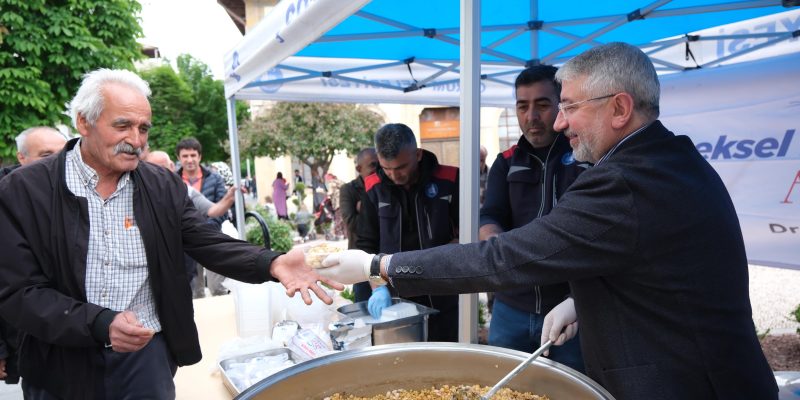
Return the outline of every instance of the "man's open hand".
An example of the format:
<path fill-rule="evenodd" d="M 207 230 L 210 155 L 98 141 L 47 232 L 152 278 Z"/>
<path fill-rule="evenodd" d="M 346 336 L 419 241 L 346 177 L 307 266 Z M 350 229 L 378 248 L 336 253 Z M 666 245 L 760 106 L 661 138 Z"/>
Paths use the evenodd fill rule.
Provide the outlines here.
<path fill-rule="evenodd" d="M 305 262 L 305 256 L 303 251 L 299 249 L 294 249 L 274 259 L 270 267 L 270 274 L 281 282 L 286 289 L 287 296 L 292 297 L 299 291 L 305 303 L 310 305 L 313 302 L 308 290 L 312 291 L 326 304 L 332 304 L 333 301 L 323 288 L 319 286 L 318 282 L 322 282 L 337 290 L 343 290 L 345 286 L 340 283 L 329 278 L 321 276 Z"/>

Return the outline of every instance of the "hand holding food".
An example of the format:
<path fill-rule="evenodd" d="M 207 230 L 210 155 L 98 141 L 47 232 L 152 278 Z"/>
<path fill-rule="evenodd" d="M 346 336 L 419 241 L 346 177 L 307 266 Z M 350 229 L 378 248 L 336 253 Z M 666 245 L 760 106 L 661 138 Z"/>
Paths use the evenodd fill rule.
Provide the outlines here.
<path fill-rule="evenodd" d="M 306 258 L 306 263 L 313 268 L 317 269 L 323 267 L 322 263 L 328 255 L 341 252 L 343 250 L 342 248 L 325 243 L 309 247 L 305 254 Z"/>
<path fill-rule="evenodd" d="M 369 271 L 373 256 L 361 250 L 347 250 L 341 252 L 330 254 L 322 261 L 322 268 L 317 270 L 318 274 L 344 284 L 352 284 L 367 281 L 369 277 Z"/>

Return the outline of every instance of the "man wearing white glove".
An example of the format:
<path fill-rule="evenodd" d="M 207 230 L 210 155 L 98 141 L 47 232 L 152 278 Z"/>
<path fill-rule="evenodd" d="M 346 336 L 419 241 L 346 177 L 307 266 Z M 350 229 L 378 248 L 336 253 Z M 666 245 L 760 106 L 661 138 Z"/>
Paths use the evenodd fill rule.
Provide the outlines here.
<path fill-rule="evenodd" d="M 418 251 L 398 252 L 367 264 L 368 255 L 345 252 L 325 262 L 330 271 L 319 271 L 335 281 L 347 276 L 350 283 L 380 274 L 401 295 L 448 294 L 520 289 L 568 281 L 581 328 L 580 340 L 587 374 L 617 399 L 778 399 L 776 380 L 763 354 L 753 324 L 749 297 L 747 256 L 736 211 L 724 183 L 688 137 L 673 134 L 658 120 L 660 84 L 652 61 L 637 47 L 621 43 L 609 43 L 592 48 L 565 63 L 555 75 L 562 85 L 558 114 L 554 127 L 569 139 L 576 160 L 594 163 L 574 181 L 549 214 L 520 227 L 478 243 L 446 245 Z M 574 319 L 566 312 L 554 314 L 548 337 L 554 338 L 554 329 Z"/>
<path fill-rule="evenodd" d="M 573 338 L 577 335 L 578 329 L 577 315 L 575 310 L 573 298 L 569 297 L 553 308 L 544 318 L 540 343 L 543 344 L 552 339 L 554 346 L 560 346 Z M 549 349 L 542 354 L 549 357 Z"/>

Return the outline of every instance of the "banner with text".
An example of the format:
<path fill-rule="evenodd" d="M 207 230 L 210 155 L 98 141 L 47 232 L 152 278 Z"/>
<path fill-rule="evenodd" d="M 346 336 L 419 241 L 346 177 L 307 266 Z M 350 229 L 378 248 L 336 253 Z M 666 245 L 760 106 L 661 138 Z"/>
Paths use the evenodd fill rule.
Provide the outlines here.
<path fill-rule="evenodd" d="M 733 198 L 743 232 L 748 258 L 751 263 L 771 266 L 800 269 L 800 82 L 792 71 L 799 61 L 797 56 L 787 58 L 783 57 L 767 62 L 709 70 L 678 82 L 666 77 L 662 80 L 662 121 L 673 132 L 690 136 L 700 152 L 720 174 Z"/>

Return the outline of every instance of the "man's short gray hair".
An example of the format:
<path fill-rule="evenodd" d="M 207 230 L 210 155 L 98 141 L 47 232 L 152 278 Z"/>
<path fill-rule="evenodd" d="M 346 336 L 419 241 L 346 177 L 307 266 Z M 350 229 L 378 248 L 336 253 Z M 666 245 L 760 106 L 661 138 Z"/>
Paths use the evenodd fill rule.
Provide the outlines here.
<path fill-rule="evenodd" d="M 654 67 L 648 56 L 635 46 L 625 43 L 616 42 L 598 46 L 584 52 L 566 62 L 556 73 L 556 80 L 560 82 L 569 81 L 585 77 L 584 85 L 581 89 L 588 98 L 625 92 L 631 95 L 635 102 L 634 108 L 652 120 L 657 119 L 659 115 L 659 106 L 660 84 Z"/>
<path fill-rule="evenodd" d="M 397 157 L 401 151 L 409 148 L 413 149 L 417 148 L 416 138 L 412 130 L 406 125 L 399 123 L 383 125 L 376 133 L 374 138 L 376 151 L 384 160 L 392 160 Z"/>
<path fill-rule="evenodd" d="M 123 70 L 100 69 L 87 73 L 84 77 L 82 83 L 75 96 L 71 101 L 69 107 L 69 112 L 74 126 L 77 130 L 78 124 L 78 115 L 83 115 L 89 124 L 94 125 L 102 112 L 104 108 L 104 102 L 102 89 L 106 84 L 113 83 L 121 84 L 137 90 L 145 97 L 149 97 L 151 93 L 148 83 L 131 71 Z"/>
<path fill-rule="evenodd" d="M 61 132 L 54 128 L 46 126 L 37 126 L 26 129 L 16 136 L 15 141 L 16 141 L 17 151 L 18 152 L 27 157 L 28 156 L 27 139 L 28 136 L 35 131 L 44 130 L 52 133 L 66 139 L 64 135 Z"/>

